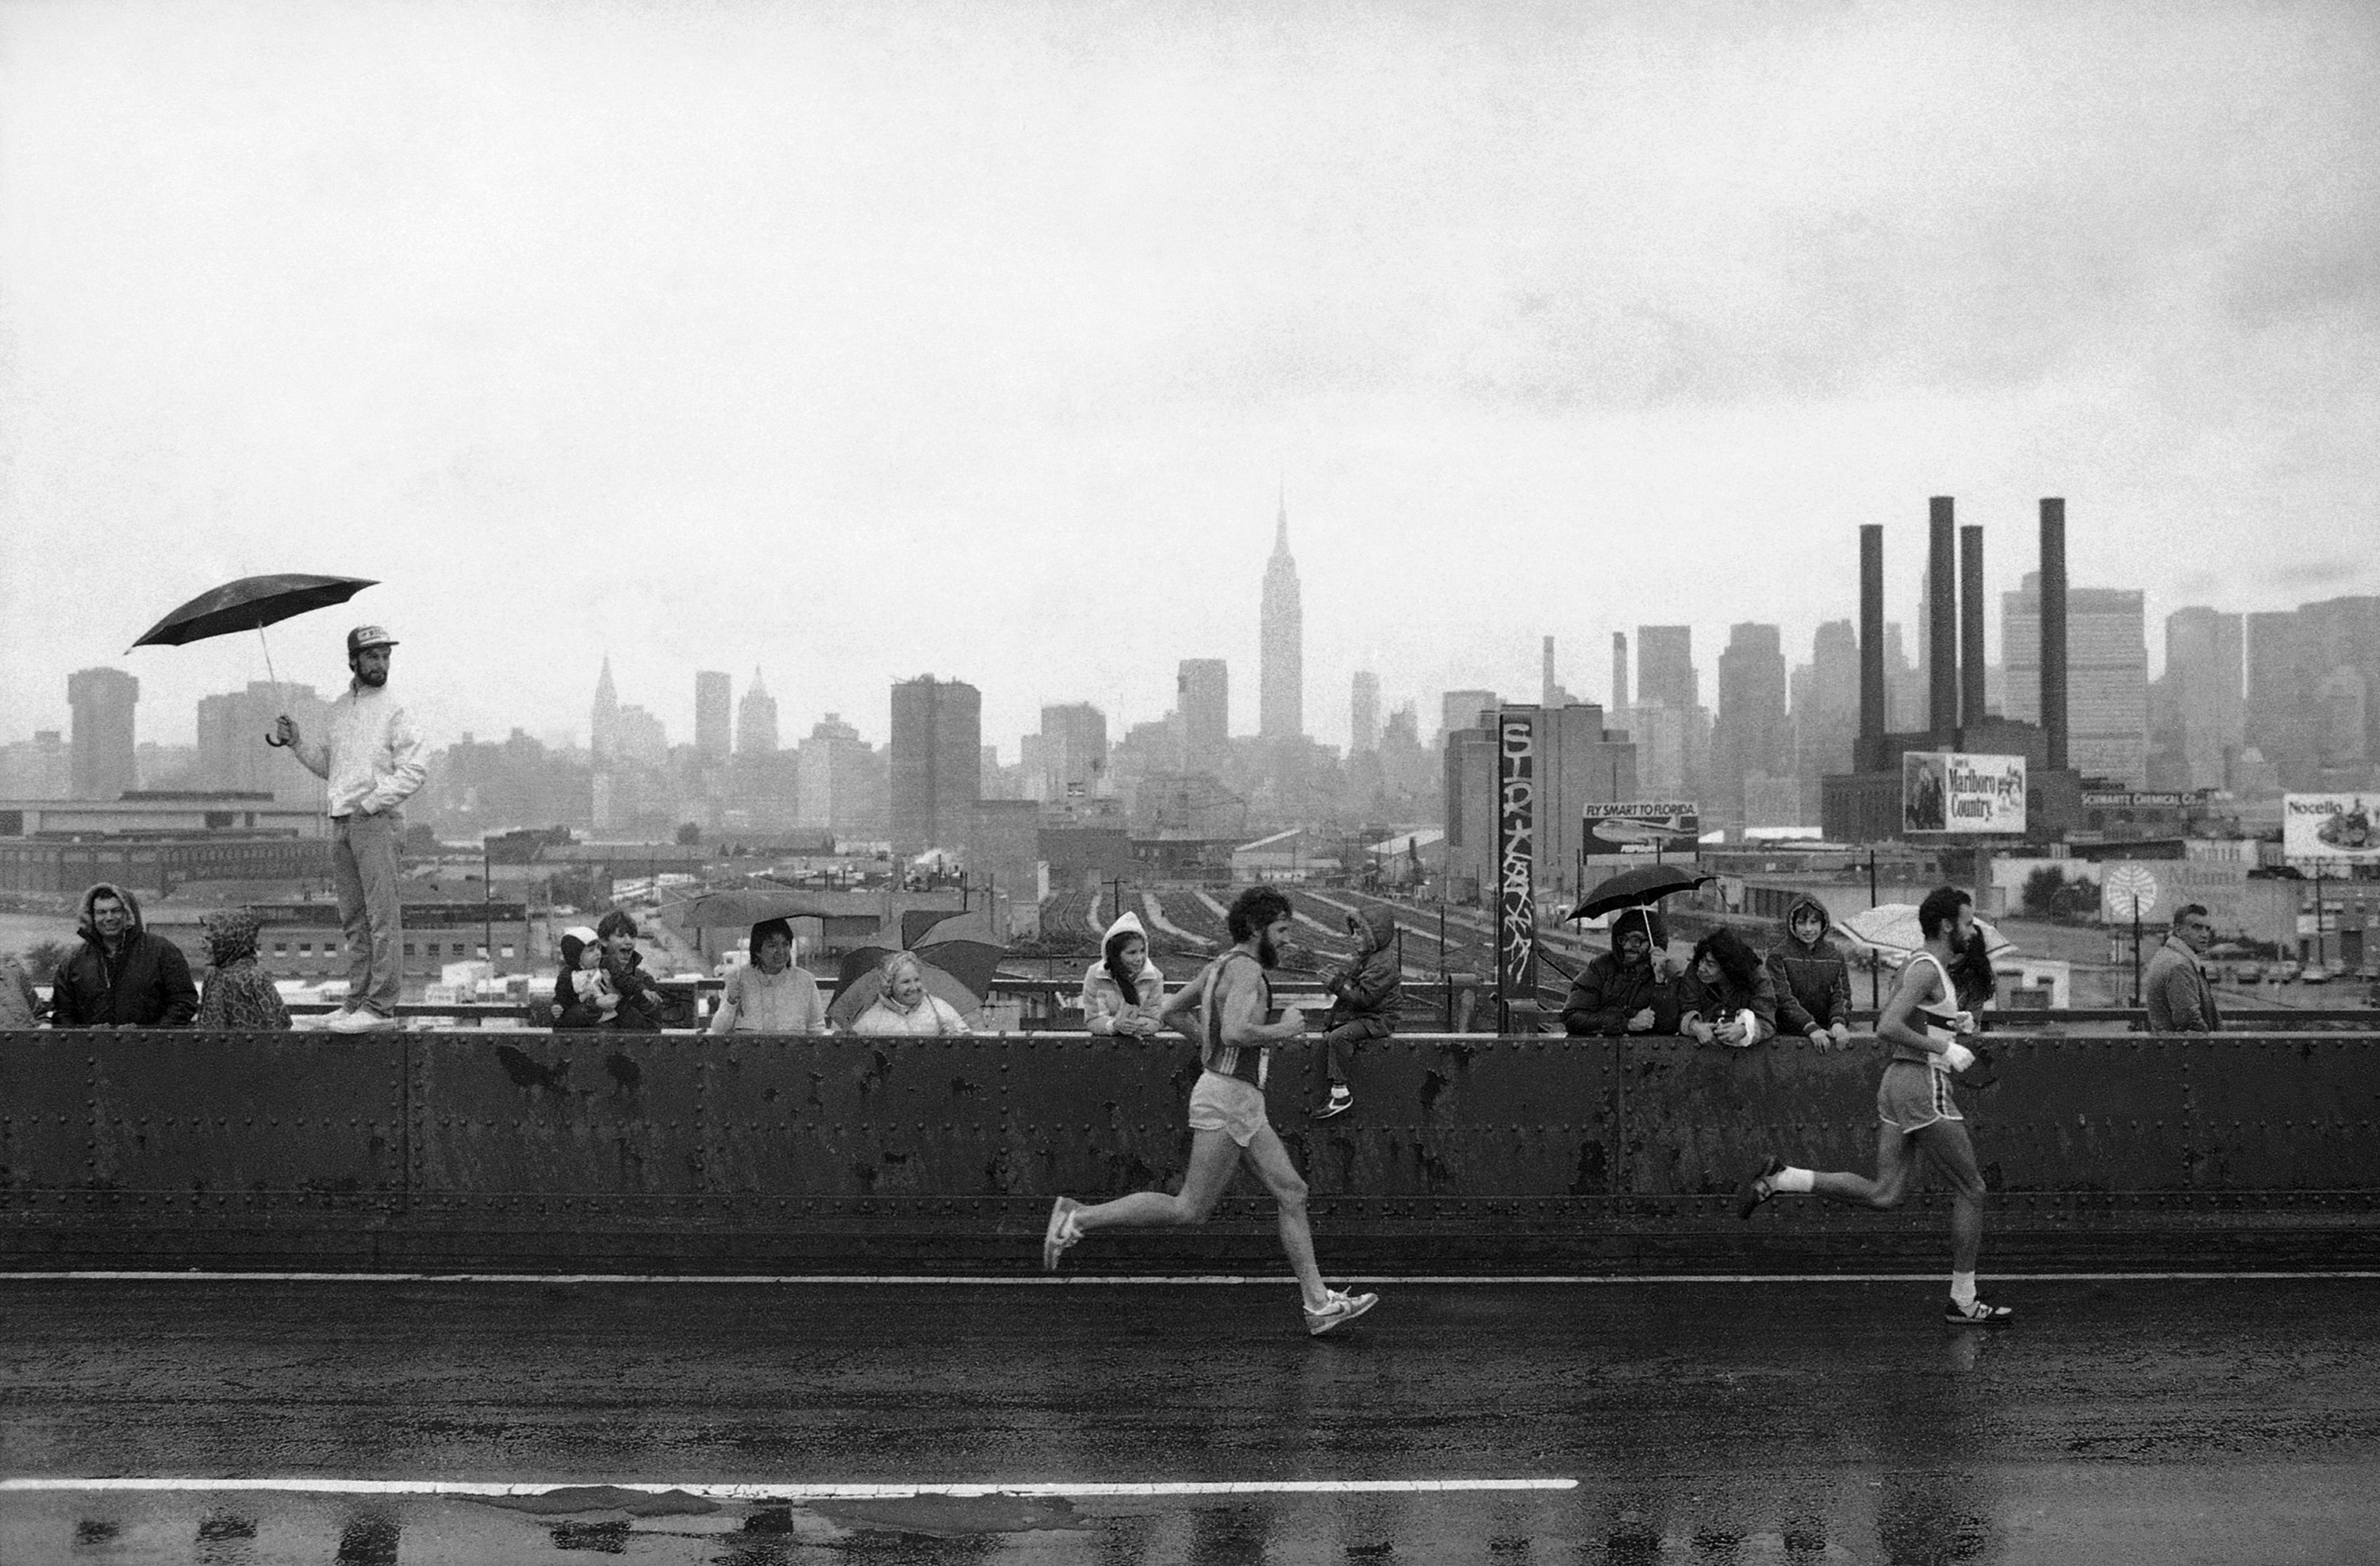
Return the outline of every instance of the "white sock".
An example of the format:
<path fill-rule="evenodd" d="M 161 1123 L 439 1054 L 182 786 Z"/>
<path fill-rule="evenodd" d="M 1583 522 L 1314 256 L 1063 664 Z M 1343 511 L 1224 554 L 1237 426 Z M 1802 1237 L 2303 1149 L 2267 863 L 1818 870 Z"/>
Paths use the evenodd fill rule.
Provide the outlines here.
<path fill-rule="evenodd" d="M 1768 1179 L 1772 1191 L 1782 1193 L 1809 1193 L 1815 1189 L 1815 1174 L 1811 1170 L 1788 1166 Z"/>
<path fill-rule="evenodd" d="M 1977 1298 L 1976 1276 L 1972 1272 L 1954 1272 L 1950 1276 L 1950 1295 L 1952 1302 L 1962 1308 L 1971 1307 Z"/>

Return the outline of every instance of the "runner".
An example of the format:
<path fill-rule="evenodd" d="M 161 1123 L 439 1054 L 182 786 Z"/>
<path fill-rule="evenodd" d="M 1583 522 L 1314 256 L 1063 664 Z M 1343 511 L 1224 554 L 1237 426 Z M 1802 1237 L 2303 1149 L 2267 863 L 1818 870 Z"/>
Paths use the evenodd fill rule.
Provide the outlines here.
<path fill-rule="evenodd" d="M 1327 1288 L 1315 1260 L 1305 1205 L 1308 1189 L 1267 1117 L 1264 1091 L 1272 1048 L 1302 1034 L 1304 1015 L 1293 1006 L 1269 1023 L 1271 998 L 1268 977 L 1293 924 L 1289 898 L 1273 888 L 1259 885 L 1240 892 L 1227 914 L 1228 929 L 1235 944 L 1165 1003 L 1159 1019 L 1201 1044 L 1202 1072 L 1189 1099 L 1188 1123 L 1195 1135 L 1188 1170 L 1179 1196 L 1148 1190 L 1092 1207 L 1062 1195 L 1056 1199 L 1045 1234 L 1044 1267 L 1054 1271 L 1063 1252 L 1096 1229 L 1169 1227 L 1204 1221 L 1243 1164 L 1261 1180 L 1278 1202 L 1281 1240 L 1299 1281 L 1306 1329 L 1318 1337 L 1366 1313 L 1378 1302 L 1376 1293 L 1354 1295 Z"/>
<path fill-rule="evenodd" d="M 1957 1036 L 1974 1031 L 1973 1014 L 1959 1010 L 1946 965 L 1973 929 L 1972 899 L 1956 888 L 1944 886 L 1930 892 L 1918 908 L 1924 948 L 1908 962 L 1878 1022 L 1877 1036 L 1892 1049 L 1877 1094 L 1879 1127 L 1876 1177 L 1791 1167 L 1776 1157 L 1741 1186 L 1740 1217 L 1748 1220 L 1756 1207 L 1779 1193 L 1811 1193 L 1842 1203 L 1889 1210 L 1902 1200 L 1913 1145 L 1949 1180 L 1954 1191 L 1951 1227 L 1953 1260 L 1946 1320 L 1958 1325 L 1998 1326 L 2010 1322 L 2014 1310 L 1978 1300 L 1974 1274 L 1982 1232 L 1985 1184 L 1949 1077 L 1974 1062 L 1975 1055 Z"/>

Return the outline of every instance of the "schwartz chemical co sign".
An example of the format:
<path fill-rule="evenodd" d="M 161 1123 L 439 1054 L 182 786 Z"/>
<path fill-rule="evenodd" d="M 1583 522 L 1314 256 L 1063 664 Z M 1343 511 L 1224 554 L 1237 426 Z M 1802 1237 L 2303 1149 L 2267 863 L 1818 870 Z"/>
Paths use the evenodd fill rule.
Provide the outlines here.
<path fill-rule="evenodd" d="M 1912 751 L 1903 757 L 1903 832 L 1909 833 L 2021 834 L 2026 831 L 2027 783 L 2026 760 L 2022 756 Z"/>

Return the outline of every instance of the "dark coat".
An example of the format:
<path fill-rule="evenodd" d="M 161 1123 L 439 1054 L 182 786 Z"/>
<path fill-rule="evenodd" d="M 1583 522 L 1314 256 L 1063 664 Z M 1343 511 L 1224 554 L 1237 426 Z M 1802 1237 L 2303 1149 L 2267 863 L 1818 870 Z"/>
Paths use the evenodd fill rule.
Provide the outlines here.
<path fill-rule="evenodd" d="M 1656 1014 L 1651 1032 L 1674 1033 L 1678 1017 L 1673 986 L 1663 976 L 1662 964 L 1669 940 L 1666 923 L 1658 913 L 1641 914 L 1631 911 L 1613 922 L 1614 942 L 1631 920 L 1642 919 L 1653 947 L 1645 967 L 1623 969 L 1615 951 L 1592 959 L 1569 989 L 1561 1014 L 1565 1032 L 1571 1036 L 1625 1036 L 1629 1018 L 1647 1008 Z"/>
<path fill-rule="evenodd" d="M 1823 904 L 1804 897 L 1788 911 L 1780 941 L 1767 956 L 1765 965 L 1774 986 L 1777 1003 L 1777 1026 L 1780 1032 L 1805 1035 L 1814 1028 L 1849 1023 L 1852 1003 L 1848 963 L 1830 940 L 1831 921 Z M 1816 943 L 1805 947 L 1791 935 L 1792 916 L 1805 907 L 1815 911 L 1824 925 Z"/>
<path fill-rule="evenodd" d="M 664 1026 L 666 1001 L 653 979 L 641 969 L 641 953 L 631 952 L 624 964 L 606 955 L 601 967 L 620 999 L 618 1009 L 608 1018 L 594 1008 L 578 1002 L 571 978 L 571 968 L 566 966 L 558 974 L 553 996 L 558 1014 L 556 1029 L 608 1028 L 619 1031 L 659 1032 Z"/>
<path fill-rule="evenodd" d="M 79 930 L 83 945 L 62 962 L 53 978 L 52 1020 L 55 1026 L 184 1026 L 193 1020 L 200 998 L 186 957 L 173 941 L 146 931 L 138 904 L 128 891 L 117 892 L 132 917 L 118 950 L 112 956 L 90 919 L 93 892 L 84 894 Z"/>
<path fill-rule="evenodd" d="M 1386 907 L 1366 906 L 1358 917 L 1365 929 L 1364 945 L 1348 963 L 1333 970 L 1324 980 L 1324 989 L 1335 999 L 1331 1015 L 1335 1024 L 1371 1019 L 1393 1026 L 1396 1019 L 1401 988 L 1401 976 L 1396 955 L 1393 913 Z"/>
<path fill-rule="evenodd" d="M 1766 968 L 1755 970 L 1754 985 L 1748 993 L 1723 973 L 1717 985 L 1706 985 L 1691 971 L 1682 976 L 1677 984 L 1676 1007 L 1681 1025 L 1689 1015 L 1714 1025 L 1729 1020 L 1741 1011 L 1750 1008 L 1766 1032 L 1752 1043 L 1775 1034 L 1779 1014 L 1778 989 Z"/>

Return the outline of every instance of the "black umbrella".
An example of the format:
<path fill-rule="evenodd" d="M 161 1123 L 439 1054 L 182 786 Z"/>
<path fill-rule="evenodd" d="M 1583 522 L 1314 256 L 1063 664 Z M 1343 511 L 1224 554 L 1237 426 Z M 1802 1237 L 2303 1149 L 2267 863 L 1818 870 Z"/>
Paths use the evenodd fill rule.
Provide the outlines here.
<path fill-rule="evenodd" d="M 1717 878 L 1666 865 L 1656 865 L 1625 870 L 1604 880 L 1568 917 L 1574 919 L 1592 918 L 1631 907 L 1648 905 L 1674 892 L 1693 890 Z"/>
<path fill-rule="evenodd" d="M 277 691 L 278 683 L 262 627 L 318 608 L 346 601 L 374 580 L 299 574 L 273 574 L 237 579 L 196 597 L 171 612 L 132 644 L 134 649 L 146 645 L 174 646 L 253 629 L 263 644 L 268 675 Z M 278 745 L 277 736 L 267 735 L 267 744 Z"/>

